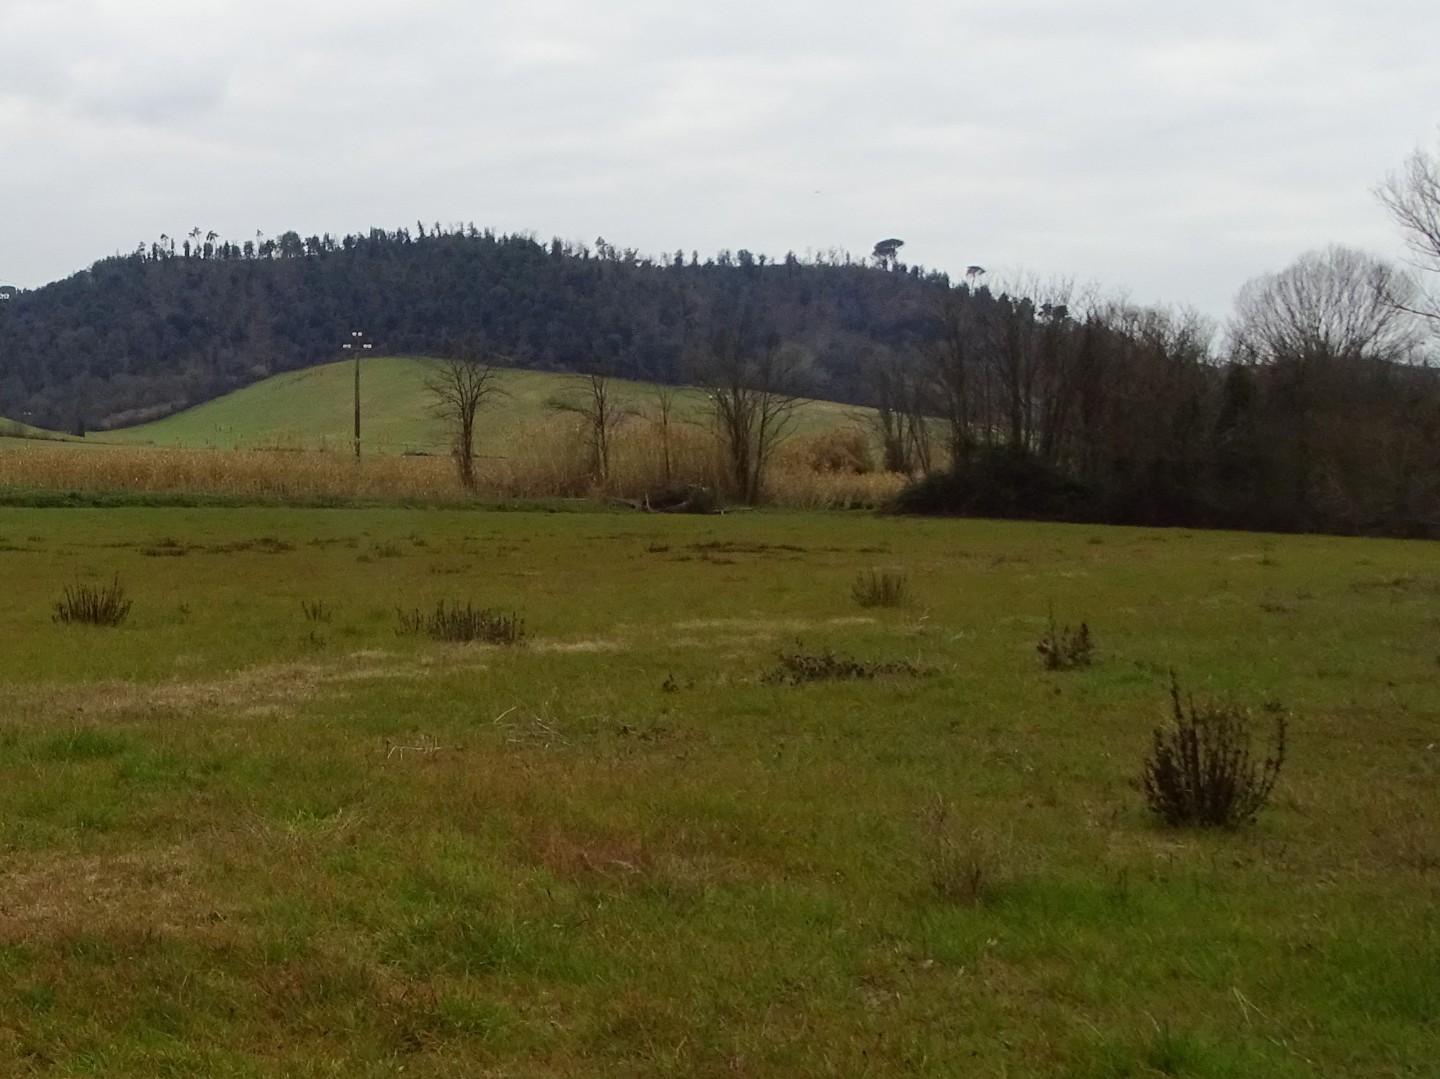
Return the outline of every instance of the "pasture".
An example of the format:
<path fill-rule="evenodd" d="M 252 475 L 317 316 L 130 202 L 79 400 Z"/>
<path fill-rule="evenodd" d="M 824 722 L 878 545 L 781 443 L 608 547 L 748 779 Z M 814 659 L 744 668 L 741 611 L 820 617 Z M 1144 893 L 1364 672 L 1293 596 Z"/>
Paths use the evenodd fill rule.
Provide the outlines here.
<path fill-rule="evenodd" d="M 146 424 L 93 434 L 95 440 L 119 444 L 228 449 L 284 449 L 350 452 L 353 434 L 353 362 L 338 361 L 272 376 L 223 396 Z M 433 414 L 433 396 L 426 387 L 430 361 L 423 358 L 379 356 L 361 363 L 362 439 L 370 453 L 448 452 L 450 437 L 444 422 Z M 480 413 L 478 453 L 503 453 L 550 417 L 549 401 L 575 396 L 584 381 L 573 375 L 515 369 L 498 369 L 496 398 Z M 849 418 L 871 410 L 825 401 L 812 401 L 798 413 L 797 431 L 811 433 L 854 422 Z M 615 378 L 612 389 L 618 403 L 642 415 L 655 411 L 655 385 Z M 697 423 L 703 411 L 703 393 L 696 388 L 676 388 L 676 421 Z"/>
<path fill-rule="evenodd" d="M 0 491 L 9 502 L 50 504 L 59 495 L 86 502 L 109 497 L 299 504 L 369 503 L 455 505 L 520 498 L 533 500 L 608 495 L 636 499 L 677 484 L 725 489 L 728 472 L 700 390 L 676 387 L 668 420 L 661 423 L 656 385 L 614 379 L 611 403 L 625 416 L 612 433 L 609 472 L 602 490 L 597 489 L 583 420 L 550 407 L 553 400 L 575 401 L 583 392 L 577 376 L 516 370 L 497 371 L 495 397 L 480 411 L 476 440 L 477 489 L 465 490 L 450 457 L 450 434 L 424 382 L 433 369 L 421 358 L 376 357 L 362 363 L 362 462 L 352 458 L 352 364 L 341 362 L 278 375 L 151 423 L 75 438 L 0 421 Z M 879 455 L 864 410 L 829 401 L 802 401 L 767 473 L 766 502 L 800 509 L 878 507 L 894 496 L 906 477 L 876 469 Z"/>
<path fill-rule="evenodd" d="M 681 518 L 609 512 L 118 508 L 0 511 L 0 1072 L 7 1075 L 412 1076 L 1424 1076 L 1440 1057 L 1440 567 L 1428 543 L 772 512 Z M 1166 829 L 1152 820 L 1134 783 L 1173 668 L 1188 691 L 1290 716 L 1290 752 L 1275 800 L 1253 826 L 1226 833 Z M 431 611 L 439 601 L 472 602 L 522 617 L 526 638 L 517 645 L 454 644 L 401 633 L 398 611 Z M 118 628 L 60 624 L 51 611 L 66 585 L 119 579 L 134 606 Z M 891 665 L 873 680 L 786 684 L 771 677 L 780 652 L 799 648 Z M 1098 648 L 1093 667 L 1049 673 L 1035 652 L 1051 606 L 1060 621 L 1088 621 Z M 903 572 L 910 587 L 901 607 L 859 607 L 850 593 L 858 573 Z"/>

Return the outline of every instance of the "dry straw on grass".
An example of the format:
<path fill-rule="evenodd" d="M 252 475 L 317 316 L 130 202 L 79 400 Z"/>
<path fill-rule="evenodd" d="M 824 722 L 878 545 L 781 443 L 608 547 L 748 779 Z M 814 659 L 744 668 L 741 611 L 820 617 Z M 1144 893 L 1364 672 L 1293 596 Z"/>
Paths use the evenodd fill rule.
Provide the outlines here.
<path fill-rule="evenodd" d="M 480 441 L 476 491 L 466 492 L 448 456 L 367 455 L 358 465 L 346 452 L 188 449 L 108 445 L 19 442 L 0 448 L 0 488 L 93 494 L 217 495 L 244 499 L 295 501 L 342 499 L 408 500 L 456 505 L 479 498 L 550 498 L 597 494 L 636 499 L 661 488 L 694 484 L 725 491 L 724 472 L 717 439 L 702 426 L 671 426 L 667 453 L 657 425 L 638 419 L 622 426 L 615 439 L 608 483 L 602 491 L 593 486 L 582 432 L 564 417 L 551 417 L 527 426 L 505 447 L 489 447 Z M 791 508 L 862 508 L 883 505 L 904 483 L 902 475 L 816 469 L 810 446 L 798 440 L 778 455 L 767 478 L 767 502 Z"/>

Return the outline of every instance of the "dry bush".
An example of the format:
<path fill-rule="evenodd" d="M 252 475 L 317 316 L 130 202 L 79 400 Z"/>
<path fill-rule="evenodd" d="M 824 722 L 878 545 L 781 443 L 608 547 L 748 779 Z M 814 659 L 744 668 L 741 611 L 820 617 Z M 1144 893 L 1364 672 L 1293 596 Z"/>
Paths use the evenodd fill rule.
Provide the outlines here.
<path fill-rule="evenodd" d="M 897 572 L 879 572 L 872 570 L 860 573 L 852 587 L 852 599 L 863 608 L 883 607 L 894 608 L 902 606 L 908 598 L 908 580 L 905 574 Z"/>
<path fill-rule="evenodd" d="M 798 455 L 813 472 L 864 474 L 875 471 L 874 456 L 870 437 L 861 429 L 852 426 L 832 429 L 818 434 L 797 438 L 786 456 Z"/>
<path fill-rule="evenodd" d="M 438 640 L 467 643 L 472 642 L 511 645 L 520 643 L 525 635 L 523 621 L 514 613 L 507 614 L 497 610 L 476 608 L 470 602 L 448 604 L 442 599 L 433 612 L 424 612 L 417 608 L 410 611 L 397 610 L 400 626 L 398 632 L 404 635 L 424 634 Z"/>
<path fill-rule="evenodd" d="M 896 473 L 876 472 L 862 475 L 816 472 L 806 467 L 790 466 L 783 459 L 772 471 L 767 481 L 767 497 L 770 504 L 795 509 L 877 509 L 888 505 L 905 484 L 905 476 Z"/>
<path fill-rule="evenodd" d="M 1052 610 L 1049 616 L 1047 628 L 1036 647 L 1047 670 L 1069 670 L 1092 665 L 1094 658 L 1094 646 L 1092 637 L 1087 623 L 1083 622 L 1075 630 L 1067 625 L 1058 627 Z"/>
<path fill-rule="evenodd" d="M 1197 706 L 1193 698 L 1183 699 L 1177 678 L 1172 671 L 1170 693 L 1172 714 L 1170 728 L 1155 728 L 1151 748 L 1144 763 L 1141 780 L 1150 811 L 1171 826 L 1233 827 L 1253 821 L 1272 793 L 1285 758 L 1286 724 L 1283 714 L 1276 714 L 1274 736 L 1269 753 L 1259 762 L 1252 756 L 1251 717 L 1248 711 L 1233 705 L 1208 704 Z"/>
<path fill-rule="evenodd" d="M 777 666 L 761 679 L 767 684 L 796 686 L 807 683 L 824 681 L 871 680 L 881 676 L 920 677 L 932 673 L 908 661 L 864 661 L 837 654 L 829 649 L 818 652 L 806 651 L 802 643 L 797 641 L 794 650 L 779 653 Z"/>
<path fill-rule="evenodd" d="M 132 602 L 127 596 L 124 588 L 116 576 L 108 586 L 100 587 L 79 583 L 65 587 L 62 597 L 54 604 L 53 621 L 64 624 L 85 624 L 109 627 L 118 626 L 125 621 L 131 609 Z"/>
<path fill-rule="evenodd" d="M 929 885 L 937 898 L 952 904 L 978 906 L 992 898 L 1002 881 L 1003 861 L 993 840 L 979 829 L 964 830 L 958 825 L 953 808 L 943 797 L 937 796 L 922 815 L 925 838 L 925 869 Z"/>
<path fill-rule="evenodd" d="M 323 599 L 316 600 L 301 600 L 300 605 L 304 616 L 307 621 L 317 623 L 331 623 L 334 614 Z"/>

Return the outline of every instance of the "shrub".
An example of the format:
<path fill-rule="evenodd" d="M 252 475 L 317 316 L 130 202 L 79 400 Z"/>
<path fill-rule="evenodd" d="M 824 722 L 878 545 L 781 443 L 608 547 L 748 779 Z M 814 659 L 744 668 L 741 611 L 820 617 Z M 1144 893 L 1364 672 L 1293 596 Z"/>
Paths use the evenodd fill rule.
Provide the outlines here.
<path fill-rule="evenodd" d="M 894 608 L 904 605 L 908 595 L 908 581 L 904 573 L 892 572 L 877 572 L 872 570 L 860 574 L 852 586 L 852 597 L 858 605 L 865 608 L 882 607 Z"/>
<path fill-rule="evenodd" d="M 1048 465 L 1027 451 L 1001 447 L 991 447 L 978 450 L 968 460 L 956 464 L 949 472 L 934 472 L 902 488 L 890 506 L 893 511 L 904 514 L 970 516 L 1025 519 L 1086 520 L 1095 518 L 1094 503 L 1090 490 L 1055 466 Z"/>
<path fill-rule="evenodd" d="M 693 484 L 662 487 L 647 492 L 640 501 L 639 507 L 654 512 L 708 515 L 723 511 L 723 505 L 713 489 L 702 485 Z"/>
<path fill-rule="evenodd" d="M 301 600 L 300 605 L 304 616 L 307 621 L 317 623 L 330 623 L 333 617 L 333 613 L 324 600 Z"/>
<path fill-rule="evenodd" d="M 999 881 L 999 862 L 993 844 L 979 830 L 964 832 L 955 827 L 952 806 L 945 800 L 937 796 L 924 813 L 924 825 L 927 836 L 925 869 L 929 878 L 928 882 L 936 897 L 944 902 L 977 907 L 993 896 Z"/>
<path fill-rule="evenodd" d="M 1082 622 L 1076 630 L 1067 625 L 1062 627 L 1057 626 L 1052 609 L 1049 617 L 1047 629 L 1036 646 L 1047 670 L 1068 670 L 1092 665 L 1094 657 L 1094 643 L 1087 623 Z"/>
<path fill-rule="evenodd" d="M 1285 758 L 1286 724 L 1284 715 L 1276 715 L 1274 736 L 1270 750 L 1262 761 L 1256 761 L 1251 750 L 1250 713 L 1238 706 L 1209 704 L 1197 706 L 1192 696 L 1183 699 L 1178 680 L 1172 671 L 1170 692 L 1172 715 L 1169 729 L 1155 728 L 1151 749 L 1143 765 L 1142 784 L 1150 810 L 1171 826 L 1233 827 L 1253 821 L 1272 793 Z"/>
<path fill-rule="evenodd" d="M 79 583 L 66 587 L 62 596 L 54 605 L 53 621 L 64 624 L 86 624 L 111 627 L 118 626 L 126 620 L 133 602 L 127 597 L 125 590 L 116 577 L 109 585 L 103 588 Z"/>
<path fill-rule="evenodd" d="M 425 634 L 437 640 L 460 642 L 480 642 L 496 644 L 516 644 L 523 640 L 525 633 L 523 622 L 516 613 L 507 614 L 497 610 L 476 608 L 468 602 L 462 606 L 457 602 L 449 605 L 442 599 L 433 612 L 426 613 L 417 608 L 410 611 L 397 610 L 401 634 Z"/>
<path fill-rule="evenodd" d="M 800 448 L 804 455 L 805 462 L 811 470 L 819 472 L 863 475 L 874 471 L 874 460 L 870 440 L 865 431 L 855 427 L 843 427 L 833 429 L 807 439 Z"/>
<path fill-rule="evenodd" d="M 920 677 L 930 672 L 905 660 L 883 662 L 863 661 L 840 655 L 828 649 L 818 653 L 806 652 L 798 641 L 795 651 L 778 653 L 778 665 L 762 679 L 768 684 L 797 685 L 811 682 L 841 680 L 871 680 L 880 676 Z"/>

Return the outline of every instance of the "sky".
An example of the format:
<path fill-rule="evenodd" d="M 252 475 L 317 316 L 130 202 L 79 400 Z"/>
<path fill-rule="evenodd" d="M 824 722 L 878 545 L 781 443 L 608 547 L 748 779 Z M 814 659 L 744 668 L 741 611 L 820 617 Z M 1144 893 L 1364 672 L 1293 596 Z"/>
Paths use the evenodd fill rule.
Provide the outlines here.
<path fill-rule="evenodd" d="M 934 0 L 608 0 L 343 0 L 0 0 L 0 282 L 35 288 L 140 242 L 198 227 L 236 241 L 293 229 L 305 235 L 451 221 L 660 252 L 744 248 L 773 255 L 847 249 L 864 256 L 881 237 L 903 238 L 903 260 L 960 273 L 969 264 L 1096 285 L 1139 302 L 1185 304 L 1222 318 L 1243 281 L 1333 241 L 1400 258 L 1404 245 L 1372 191 L 1417 146 L 1440 148 L 1440 3 L 1264 0 L 1013 0 L 980 4 Z"/>

